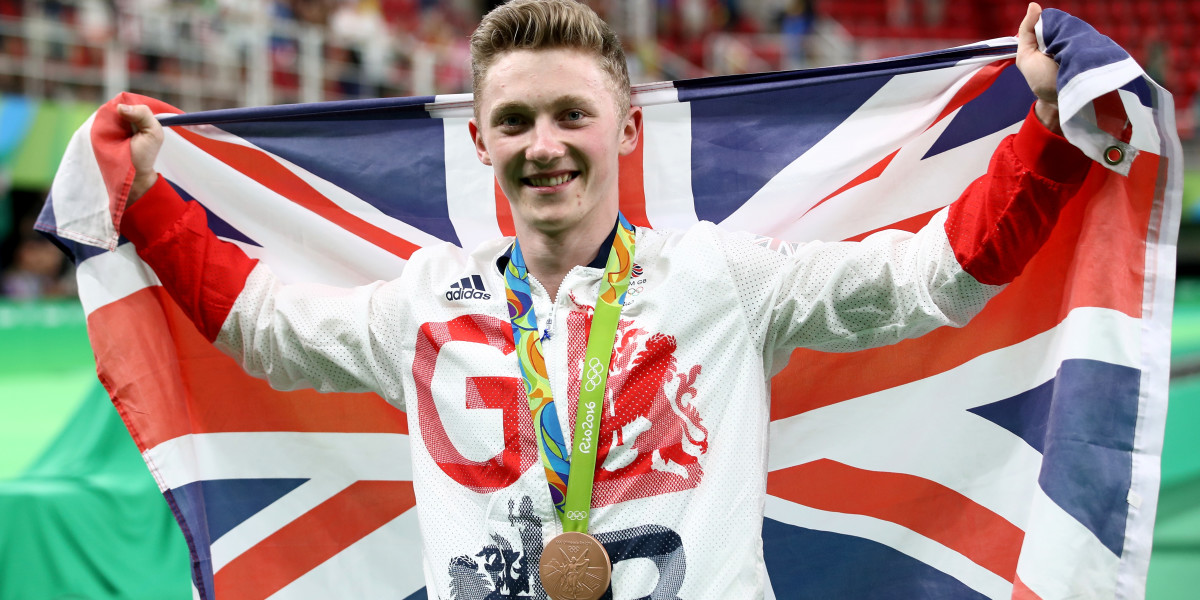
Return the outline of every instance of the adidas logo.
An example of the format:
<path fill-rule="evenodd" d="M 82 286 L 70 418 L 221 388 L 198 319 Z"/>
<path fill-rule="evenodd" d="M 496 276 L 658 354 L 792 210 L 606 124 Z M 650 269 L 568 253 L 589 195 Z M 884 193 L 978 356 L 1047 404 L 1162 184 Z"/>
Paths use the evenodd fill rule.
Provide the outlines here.
<path fill-rule="evenodd" d="M 446 300 L 451 301 L 465 299 L 490 299 L 491 295 L 486 292 L 481 276 L 477 274 L 462 278 L 461 280 L 450 285 L 450 289 L 445 294 Z"/>

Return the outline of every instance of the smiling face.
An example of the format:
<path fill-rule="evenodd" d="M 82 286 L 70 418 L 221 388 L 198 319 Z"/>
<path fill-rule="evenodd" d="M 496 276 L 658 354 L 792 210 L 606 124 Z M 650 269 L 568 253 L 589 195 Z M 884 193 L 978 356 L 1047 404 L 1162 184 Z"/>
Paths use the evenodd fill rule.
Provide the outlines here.
<path fill-rule="evenodd" d="M 615 222 L 618 208 L 618 158 L 635 150 L 641 125 L 640 107 L 619 111 L 613 82 L 592 54 L 570 49 L 520 50 L 505 51 L 490 67 L 478 95 L 478 119 L 471 120 L 470 129 L 480 161 L 492 167 L 502 190 L 510 201 L 518 236 L 536 233 L 554 237 L 601 230 L 606 234 Z"/>

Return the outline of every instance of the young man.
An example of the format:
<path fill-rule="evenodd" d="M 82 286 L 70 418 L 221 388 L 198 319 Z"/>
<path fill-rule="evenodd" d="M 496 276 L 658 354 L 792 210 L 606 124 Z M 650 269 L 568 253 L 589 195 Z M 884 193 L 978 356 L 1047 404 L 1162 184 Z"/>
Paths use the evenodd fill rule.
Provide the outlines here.
<path fill-rule="evenodd" d="M 325 391 L 374 391 L 407 412 L 429 595 L 442 598 L 549 592 L 552 598 L 600 597 L 610 583 L 616 598 L 753 598 L 764 591 L 761 533 L 766 474 L 769 380 L 797 346 L 847 352 L 886 344 L 968 320 L 1023 267 L 1048 234 L 1062 203 L 1080 184 L 1089 161 L 1057 135 L 1053 60 L 1038 52 L 1033 30 L 1040 8 L 1033 4 L 1020 28 L 1019 66 L 1039 99 L 1021 131 L 1002 143 L 987 174 L 918 233 L 884 232 L 859 243 L 808 244 L 787 257 L 704 223 L 682 232 L 634 229 L 618 213 L 618 157 L 636 148 L 642 111 L 630 105 L 625 60 L 615 36 L 593 12 L 571 0 L 516 0 L 489 13 L 471 39 L 476 113 L 469 127 L 480 161 L 491 166 L 511 205 L 517 237 L 486 243 L 472 251 L 442 245 L 415 253 L 400 279 L 351 289 L 279 284 L 268 269 L 208 232 L 203 209 L 182 201 L 152 169 L 163 134 L 147 107 L 121 108 L 135 130 L 131 147 L 137 175 L 122 230 L 205 334 L 246 368 L 282 390 L 306 386 Z M 467 281 L 492 292 L 450 297 L 450 285 Z M 638 273 L 639 292 L 625 293 L 630 272 Z M 633 561 L 615 572 L 607 565 Z"/>

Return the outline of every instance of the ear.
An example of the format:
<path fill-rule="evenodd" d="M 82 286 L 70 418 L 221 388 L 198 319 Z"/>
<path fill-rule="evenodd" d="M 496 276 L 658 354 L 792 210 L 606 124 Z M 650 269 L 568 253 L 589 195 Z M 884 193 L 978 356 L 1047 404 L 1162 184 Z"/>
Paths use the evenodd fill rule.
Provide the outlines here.
<path fill-rule="evenodd" d="M 469 130 L 476 150 L 477 156 L 481 163 L 488 166 L 492 166 L 490 155 L 485 146 L 482 132 L 473 117 L 468 124 Z"/>
<path fill-rule="evenodd" d="M 642 107 L 638 106 L 631 106 L 623 127 L 620 133 L 621 136 L 619 150 L 620 155 L 625 156 L 630 154 L 636 149 L 642 129 Z"/>

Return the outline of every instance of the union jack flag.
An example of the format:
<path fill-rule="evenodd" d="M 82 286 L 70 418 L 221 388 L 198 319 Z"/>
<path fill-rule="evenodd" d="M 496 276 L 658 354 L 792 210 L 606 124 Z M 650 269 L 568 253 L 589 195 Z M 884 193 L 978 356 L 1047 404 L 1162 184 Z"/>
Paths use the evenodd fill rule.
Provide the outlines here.
<path fill-rule="evenodd" d="M 771 439 L 763 547 L 773 596 L 793 598 L 1142 598 L 1155 512 L 1167 390 L 1169 333 L 1182 178 L 1172 99 L 1112 42 L 1064 12 L 1046 10 L 1038 27 L 1040 43 L 1060 61 L 1060 106 L 1065 136 L 1095 160 L 1080 196 L 1067 205 L 1051 238 L 1022 274 L 964 329 L 941 329 L 894 346 L 844 356 L 800 350 L 773 382 Z M 100 376 L 186 535 L 199 598 L 425 597 L 405 417 L 379 398 L 277 391 L 243 373 L 198 333 L 115 229 L 132 176 L 124 127 L 114 107 L 124 96 L 101 108 L 72 141 L 39 222 L 77 261 L 80 287 Z M 621 210 L 636 226 L 670 228 L 705 220 L 787 241 L 858 239 L 883 227 L 914 230 L 982 173 L 999 140 L 1019 127 L 1034 99 L 1013 63 L 1014 41 L 1007 38 L 936 52 L 849 66 L 635 86 L 633 100 L 646 109 L 639 149 L 622 159 Z M 206 207 L 212 230 L 268 264 L 282 280 L 352 285 L 395 278 L 415 249 L 444 241 L 466 246 L 513 232 L 511 213 L 490 169 L 478 163 L 467 130 L 472 98 L 456 95 L 226 110 L 186 115 L 149 99 L 168 127 L 158 170 L 185 197 Z"/>

